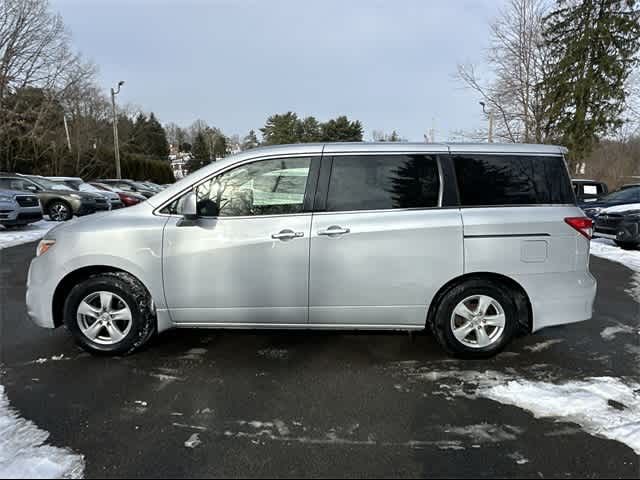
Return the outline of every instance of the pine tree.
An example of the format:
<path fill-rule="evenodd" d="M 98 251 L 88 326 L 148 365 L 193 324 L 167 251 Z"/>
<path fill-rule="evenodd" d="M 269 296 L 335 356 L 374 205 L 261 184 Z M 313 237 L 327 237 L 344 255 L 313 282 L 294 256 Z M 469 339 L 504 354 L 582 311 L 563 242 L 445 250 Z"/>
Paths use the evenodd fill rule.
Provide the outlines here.
<path fill-rule="evenodd" d="M 146 133 L 146 144 L 144 153 L 158 159 L 167 159 L 169 152 L 169 146 L 165 130 L 152 112 L 150 115 L 145 127 Z"/>
<path fill-rule="evenodd" d="M 259 146 L 259 142 L 256 135 L 255 131 L 253 129 L 249 131 L 248 135 L 243 138 L 241 146 L 241 150 L 247 150 L 255 148 Z"/>
<path fill-rule="evenodd" d="M 303 120 L 298 122 L 298 137 L 297 141 L 301 143 L 308 143 L 319 142 L 322 137 L 321 124 L 317 121 L 315 117 L 309 116 Z"/>
<path fill-rule="evenodd" d="M 189 173 L 193 172 L 210 163 L 211 163 L 211 155 L 206 137 L 203 132 L 198 132 L 195 137 L 193 146 L 191 159 L 187 162 L 187 169 Z"/>
<path fill-rule="evenodd" d="M 346 116 L 340 116 L 321 125 L 322 133 L 321 141 L 334 142 L 355 142 L 362 141 L 363 133 L 362 124 L 358 121 L 349 121 Z"/>
<path fill-rule="evenodd" d="M 559 0 L 556 8 L 545 20 L 544 41 L 549 48 L 551 59 L 542 87 L 545 107 L 551 120 L 547 134 L 569 147 L 571 167 L 575 167 L 592 149 L 598 138 L 620 127 L 626 99 L 625 83 L 637 62 L 637 54 L 640 48 L 640 14 L 636 0 Z"/>
<path fill-rule="evenodd" d="M 293 112 L 288 112 L 284 114 L 276 114 L 269 117 L 265 125 L 261 130 L 263 138 L 263 143 L 267 145 L 273 145 L 299 143 L 299 120 L 297 114 Z"/>

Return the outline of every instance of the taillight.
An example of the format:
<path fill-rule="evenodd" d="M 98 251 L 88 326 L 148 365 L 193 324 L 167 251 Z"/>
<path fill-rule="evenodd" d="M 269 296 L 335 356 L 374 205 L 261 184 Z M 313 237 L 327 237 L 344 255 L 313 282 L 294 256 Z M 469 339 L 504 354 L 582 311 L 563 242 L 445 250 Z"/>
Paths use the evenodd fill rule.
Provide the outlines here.
<path fill-rule="evenodd" d="M 587 217 L 569 217 L 565 218 L 565 222 L 573 228 L 583 235 L 588 239 L 592 239 L 593 229 L 593 220 Z"/>

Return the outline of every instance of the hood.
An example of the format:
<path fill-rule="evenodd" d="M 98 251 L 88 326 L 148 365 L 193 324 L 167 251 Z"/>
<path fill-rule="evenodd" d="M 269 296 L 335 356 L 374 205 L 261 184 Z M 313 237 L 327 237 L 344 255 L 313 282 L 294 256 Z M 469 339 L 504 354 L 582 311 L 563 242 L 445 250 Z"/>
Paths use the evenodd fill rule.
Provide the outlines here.
<path fill-rule="evenodd" d="M 606 208 L 601 211 L 601 213 L 620 213 L 632 211 L 636 211 L 640 210 L 640 203 L 633 203 L 629 204 L 625 204 Z"/>

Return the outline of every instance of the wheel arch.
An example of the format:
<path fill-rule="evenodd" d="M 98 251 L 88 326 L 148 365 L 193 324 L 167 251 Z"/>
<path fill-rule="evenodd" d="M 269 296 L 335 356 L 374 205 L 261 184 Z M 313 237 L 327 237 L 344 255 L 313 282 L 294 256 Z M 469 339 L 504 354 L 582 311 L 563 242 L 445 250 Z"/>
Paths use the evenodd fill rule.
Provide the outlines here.
<path fill-rule="evenodd" d="M 533 316 L 532 305 L 529 297 L 524 288 L 515 280 L 505 275 L 493 272 L 474 272 L 459 276 L 451 280 L 441 287 L 433 298 L 429 306 L 426 323 L 428 327 L 432 326 L 437 308 L 441 301 L 448 291 L 460 284 L 470 280 L 491 280 L 501 284 L 510 289 L 514 294 L 514 298 L 518 312 L 518 318 L 520 323 L 519 334 L 528 334 L 532 332 L 533 324 Z"/>
<path fill-rule="evenodd" d="M 145 289 L 152 299 L 154 298 L 145 284 L 139 277 L 124 269 L 105 265 L 93 265 L 79 268 L 69 273 L 62 278 L 55 289 L 52 302 L 52 312 L 54 325 L 56 328 L 63 325 L 64 309 L 64 304 L 70 290 L 76 285 L 82 281 L 94 275 L 104 273 L 124 273 L 136 279 Z"/>

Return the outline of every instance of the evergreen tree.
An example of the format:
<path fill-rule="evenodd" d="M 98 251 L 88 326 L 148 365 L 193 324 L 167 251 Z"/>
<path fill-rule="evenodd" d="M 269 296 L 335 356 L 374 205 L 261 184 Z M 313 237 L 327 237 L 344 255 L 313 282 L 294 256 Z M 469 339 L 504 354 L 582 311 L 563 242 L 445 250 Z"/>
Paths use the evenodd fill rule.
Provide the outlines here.
<path fill-rule="evenodd" d="M 322 135 L 321 124 L 317 121 L 315 117 L 309 116 L 303 120 L 298 122 L 298 137 L 297 141 L 301 143 L 310 143 L 317 142 L 321 141 Z"/>
<path fill-rule="evenodd" d="M 247 150 L 255 148 L 259 146 L 259 142 L 256 135 L 255 131 L 253 129 L 249 131 L 248 135 L 243 138 L 241 146 L 241 150 Z"/>
<path fill-rule="evenodd" d="M 149 117 L 148 121 L 145 126 L 145 136 L 146 144 L 144 153 L 158 159 L 167 159 L 169 152 L 169 146 L 165 130 L 152 112 Z"/>
<path fill-rule="evenodd" d="M 221 158 L 226 156 L 228 152 L 228 142 L 226 136 L 221 133 L 216 136 L 213 149 L 214 159 Z"/>
<path fill-rule="evenodd" d="M 329 142 L 355 142 L 362 141 L 363 133 L 362 124 L 358 121 L 349 121 L 346 116 L 340 116 L 321 125 L 322 135 L 321 140 Z"/>
<path fill-rule="evenodd" d="M 268 118 L 266 124 L 261 130 L 263 138 L 263 143 L 267 145 L 274 145 L 295 143 L 299 143 L 299 120 L 297 114 L 293 112 L 288 112 L 284 114 L 275 114 Z"/>
<path fill-rule="evenodd" d="M 193 172 L 210 163 L 211 163 L 211 154 L 207 140 L 203 132 L 198 132 L 195 137 L 192 152 L 192 156 L 187 165 L 187 169 L 189 173 Z"/>
<path fill-rule="evenodd" d="M 545 107 L 551 120 L 547 131 L 548 136 L 557 136 L 557 140 L 569 147 L 571 164 L 574 168 L 592 149 L 598 138 L 620 127 L 623 122 L 622 116 L 627 96 L 625 83 L 637 62 L 637 54 L 640 48 L 640 14 L 636 0 L 559 0 L 556 8 L 545 20 L 544 40 L 550 51 L 550 63 L 542 87 Z"/>

